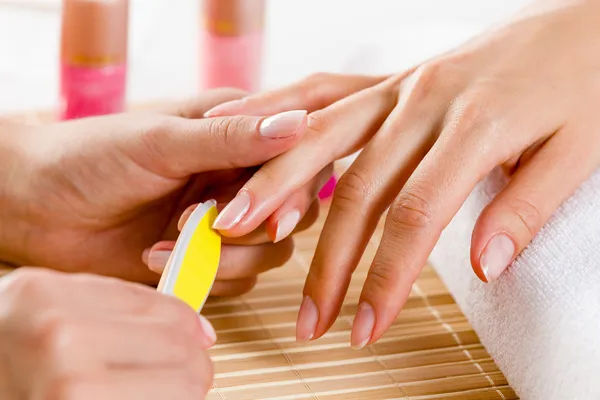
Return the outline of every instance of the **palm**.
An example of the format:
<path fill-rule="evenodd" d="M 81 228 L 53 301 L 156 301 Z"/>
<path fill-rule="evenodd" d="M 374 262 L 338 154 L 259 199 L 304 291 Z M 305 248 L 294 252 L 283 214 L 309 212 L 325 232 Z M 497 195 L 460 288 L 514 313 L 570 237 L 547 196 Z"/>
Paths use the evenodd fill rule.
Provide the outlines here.
<path fill-rule="evenodd" d="M 38 226 L 47 228 L 42 242 L 29 243 L 31 262 L 37 264 L 70 271 L 81 271 L 98 272 L 133 280 L 151 283 L 156 281 L 156 275 L 148 270 L 141 260 L 142 251 L 158 241 L 177 239 L 177 223 L 182 212 L 190 205 L 213 198 L 221 202 L 229 201 L 241 187 L 251 170 L 243 169 L 202 173 L 185 179 L 168 179 L 143 171 L 130 171 L 111 180 L 99 173 L 100 168 L 93 168 L 83 174 L 85 181 L 80 183 L 75 176 L 68 176 L 60 183 L 61 187 L 54 187 L 51 192 L 59 194 L 42 203 L 44 208 L 36 217 Z"/>

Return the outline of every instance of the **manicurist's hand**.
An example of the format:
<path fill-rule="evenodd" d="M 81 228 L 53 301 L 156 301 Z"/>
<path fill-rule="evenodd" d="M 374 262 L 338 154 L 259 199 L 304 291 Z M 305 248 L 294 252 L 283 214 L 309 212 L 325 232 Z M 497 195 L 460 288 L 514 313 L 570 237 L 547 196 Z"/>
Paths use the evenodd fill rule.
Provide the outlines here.
<path fill-rule="evenodd" d="M 36 399 L 78 400 L 128 399 L 133 400 L 186 399 L 195 400 L 202 399 L 211 387 L 213 374 L 212 365 L 206 350 L 216 341 L 215 333 L 209 322 L 195 313 L 190 307 L 173 297 L 163 295 L 147 287 L 110 278 L 84 274 L 68 274 L 42 269 L 22 268 L 0 279 L 0 398 L 7 400 Z"/>
<path fill-rule="evenodd" d="M 202 118 L 206 110 L 225 101 L 239 98 L 243 93 L 226 89 L 207 92 L 194 101 L 153 112 L 135 112 L 35 127 L 6 122 L 0 124 L 0 260 L 16 265 L 42 265 L 67 271 L 99 273 L 147 283 L 156 283 L 160 277 L 145 266 L 143 260 L 157 269 L 166 254 L 149 251 L 172 243 L 178 236 L 177 224 L 186 210 L 198 203 L 214 198 L 222 205 L 226 204 L 261 164 L 287 151 L 299 142 L 306 129 L 306 112 L 301 110 L 282 113 L 271 117 L 230 117 Z M 283 264 L 290 256 L 293 244 L 287 237 L 295 228 L 304 229 L 315 219 L 317 209 L 313 205 L 321 185 L 329 178 L 331 167 L 324 170 L 288 197 L 257 230 L 243 238 L 225 241 L 222 258 L 223 267 L 212 294 L 237 294 L 249 290 L 260 272 Z M 221 224 L 233 223 L 222 218 Z"/>
<path fill-rule="evenodd" d="M 297 338 L 306 340 L 324 335 L 337 317 L 352 274 L 380 218 L 389 207 L 382 240 L 365 282 L 352 333 L 352 345 L 361 347 L 380 338 L 403 308 L 412 287 L 441 233 L 479 181 L 498 166 L 511 178 L 507 186 L 483 211 L 472 235 L 471 260 L 476 274 L 484 281 L 496 280 L 536 234 L 561 203 L 598 167 L 600 160 L 600 115 L 596 107 L 600 100 L 600 23 L 600 2 L 591 0 L 538 1 L 507 23 L 450 52 L 394 76 L 376 77 L 320 75 L 283 89 L 224 104 L 208 112 L 208 116 L 270 114 L 301 107 L 310 111 L 307 132 L 301 143 L 287 153 L 267 163 L 243 188 L 237 198 L 252 198 L 251 205 L 237 216 L 237 223 L 222 230 L 229 236 L 243 235 L 260 225 L 291 194 L 307 183 L 324 166 L 365 146 L 363 152 L 341 179 L 307 279 L 298 323 Z"/>

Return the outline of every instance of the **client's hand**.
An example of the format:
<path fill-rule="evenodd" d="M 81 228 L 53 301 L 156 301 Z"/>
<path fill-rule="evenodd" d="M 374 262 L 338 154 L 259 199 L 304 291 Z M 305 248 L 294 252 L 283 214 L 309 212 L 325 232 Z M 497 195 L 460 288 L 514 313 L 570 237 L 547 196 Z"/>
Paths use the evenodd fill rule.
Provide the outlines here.
<path fill-rule="evenodd" d="M 215 105 L 241 96 L 240 92 L 231 90 L 210 91 L 194 101 L 162 112 L 140 112 L 86 119 L 38 127 L 23 126 L 7 122 L 0 124 L 0 260 L 17 265 L 42 265 L 67 271 L 93 272 L 154 284 L 160 278 L 142 263 L 142 252 L 158 242 L 175 240 L 178 234 L 177 223 L 182 213 L 191 205 L 213 198 L 222 203 L 230 200 L 257 166 L 288 150 L 298 143 L 306 128 L 305 111 L 287 112 L 270 118 L 244 117 L 202 118 L 204 112 Z M 217 294 L 232 294 L 248 290 L 259 270 L 280 265 L 290 256 L 292 243 L 283 239 L 293 231 L 295 223 L 307 213 L 321 186 L 327 179 L 331 169 L 325 169 L 318 177 L 290 196 L 261 229 L 242 243 L 258 245 L 245 247 L 225 245 L 222 262 L 236 264 L 236 270 L 220 278 L 230 280 L 231 285 L 216 285 Z M 281 242 L 264 246 L 267 237 Z M 289 210 L 299 210 L 293 213 L 290 227 Z"/>
<path fill-rule="evenodd" d="M 307 133 L 300 145 L 268 163 L 247 183 L 233 203 L 250 198 L 249 206 L 236 216 L 237 223 L 223 228 L 228 236 L 243 235 L 256 227 L 292 193 L 304 185 L 328 163 L 367 145 L 340 182 L 307 280 L 298 323 L 298 338 L 307 339 L 321 337 L 337 317 L 352 274 L 383 213 L 389 208 L 382 240 L 364 285 L 352 334 L 352 343 L 359 348 L 380 338 L 397 316 L 439 236 L 477 183 L 493 169 L 501 165 L 510 177 L 510 182 L 481 215 L 472 236 L 471 257 L 473 268 L 482 281 L 495 280 L 530 241 L 556 209 L 598 166 L 600 161 L 600 80 L 599 1 L 540 1 L 508 23 L 451 52 L 395 76 L 378 78 L 345 76 L 320 76 L 291 87 L 226 104 L 209 111 L 210 117 L 234 114 L 261 115 L 297 108 L 311 110 Z"/>
<path fill-rule="evenodd" d="M 0 279 L 0 398 L 7 400 L 34 399 L 78 400 L 123 399 L 139 400 L 185 399 L 196 400 L 204 398 L 212 383 L 212 365 L 205 349 L 215 344 L 215 333 L 209 322 L 174 297 L 162 295 L 147 287 L 114 279 L 83 274 L 68 274 L 40 269 L 22 268 Z"/>

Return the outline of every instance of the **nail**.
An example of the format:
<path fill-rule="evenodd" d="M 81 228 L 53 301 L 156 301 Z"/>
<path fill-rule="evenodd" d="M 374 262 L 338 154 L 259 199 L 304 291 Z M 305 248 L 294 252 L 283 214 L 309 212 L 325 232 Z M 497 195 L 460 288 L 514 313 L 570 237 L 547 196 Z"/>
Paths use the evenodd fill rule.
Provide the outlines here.
<path fill-rule="evenodd" d="M 165 267 L 172 252 L 165 250 L 157 250 L 149 252 L 147 266 L 148 264 L 149 269 L 157 273 L 162 273 Z"/>
<path fill-rule="evenodd" d="M 297 208 L 288 212 L 278 221 L 274 243 L 279 242 L 289 236 L 293 232 L 297 225 L 300 220 L 301 216 L 300 212 Z"/>
<path fill-rule="evenodd" d="M 244 105 L 245 101 L 243 98 L 238 100 L 234 100 L 227 102 L 221 104 L 216 106 L 204 113 L 204 117 L 207 118 L 222 116 L 232 115 L 238 113 L 238 110 Z"/>
<path fill-rule="evenodd" d="M 150 252 L 150 250 L 152 249 L 148 248 L 144 250 L 143 251 L 142 256 L 142 260 L 144 264 L 148 265 L 148 260 Z"/>
<path fill-rule="evenodd" d="M 251 199 L 249 194 L 245 191 L 241 191 L 236 196 L 223 210 L 216 219 L 213 225 L 213 229 L 222 230 L 227 230 L 231 229 L 240 222 L 249 209 L 251 204 Z"/>
<path fill-rule="evenodd" d="M 209 347 L 211 347 L 216 343 L 217 337 L 216 333 L 213 326 L 212 325 L 206 318 L 199 314 L 199 318 L 201 325 L 202 330 L 205 336 L 209 341 Z"/>
<path fill-rule="evenodd" d="M 264 119 L 261 124 L 259 129 L 261 136 L 266 137 L 264 138 L 278 139 L 290 137 L 296 135 L 299 129 L 304 123 L 306 119 L 307 111 L 305 110 L 295 110 L 281 113 Z"/>
<path fill-rule="evenodd" d="M 309 296 L 305 296 L 301 305 L 298 316 L 296 334 L 296 338 L 298 342 L 309 342 L 314 337 L 319 316 L 319 312 L 317 307 L 313 300 Z"/>
<path fill-rule="evenodd" d="M 375 326 L 375 314 L 372 307 L 369 303 L 363 302 L 358 305 L 357 313 L 354 319 L 351 337 L 351 345 L 353 349 L 358 350 L 364 348 L 371 339 L 373 330 Z"/>
<path fill-rule="evenodd" d="M 480 260 L 482 271 L 488 283 L 498 278 L 511 262 L 514 256 L 515 248 L 513 241 L 505 234 L 498 234 L 489 241 L 482 254 Z"/>

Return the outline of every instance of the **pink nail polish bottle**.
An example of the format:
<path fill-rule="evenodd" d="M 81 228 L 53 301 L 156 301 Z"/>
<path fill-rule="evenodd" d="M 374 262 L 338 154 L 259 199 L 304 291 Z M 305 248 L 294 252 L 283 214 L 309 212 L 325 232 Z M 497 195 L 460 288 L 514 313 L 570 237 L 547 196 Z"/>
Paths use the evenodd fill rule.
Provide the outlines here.
<path fill-rule="evenodd" d="M 63 0 L 61 43 L 60 89 L 61 102 L 59 119 L 64 120 L 123 112 L 125 105 L 127 61 L 128 17 L 129 0 Z"/>
<path fill-rule="evenodd" d="M 200 42 L 200 82 L 201 90 L 205 90 L 220 87 L 233 87 L 252 92 L 259 90 L 261 74 L 265 17 L 265 0 L 202 0 L 201 8 L 202 12 L 202 18 Z"/>

